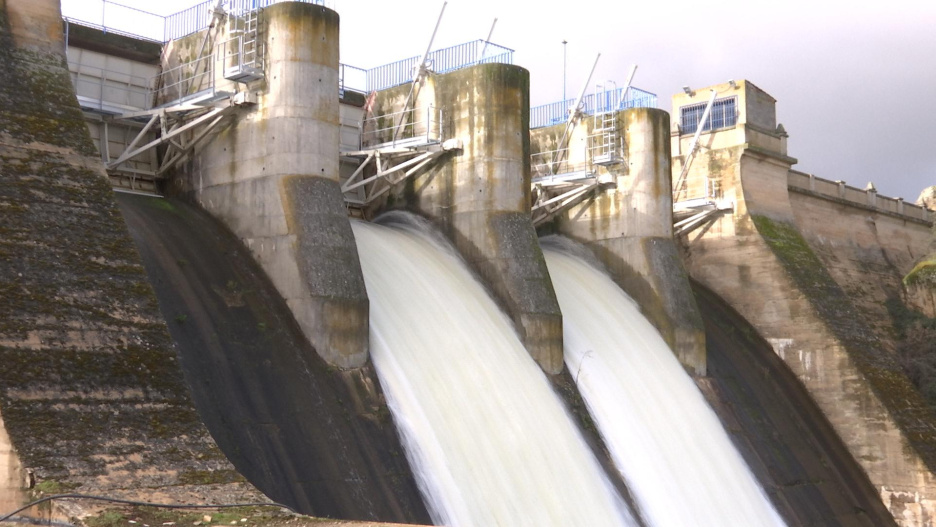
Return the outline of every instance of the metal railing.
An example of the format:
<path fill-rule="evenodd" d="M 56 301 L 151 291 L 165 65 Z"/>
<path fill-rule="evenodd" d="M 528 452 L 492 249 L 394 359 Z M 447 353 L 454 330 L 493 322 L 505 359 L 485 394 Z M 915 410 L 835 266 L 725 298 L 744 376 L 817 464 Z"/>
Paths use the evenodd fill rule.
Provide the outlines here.
<path fill-rule="evenodd" d="M 74 62 L 68 62 L 69 70 L 72 82 L 82 107 L 98 110 L 104 112 L 114 112 L 132 110 L 148 109 L 152 107 L 153 99 L 151 90 L 153 79 L 149 77 L 134 76 L 123 72 L 118 72 Z"/>
<path fill-rule="evenodd" d="M 161 104 L 169 101 L 184 102 L 208 91 L 213 90 L 215 85 L 214 65 L 215 55 L 210 54 L 161 72 L 155 79 L 155 101 Z"/>
<path fill-rule="evenodd" d="M 712 106 L 709 117 L 702 128 L 703 132 L 735 127 L 738 115 L 737 108 L 737 96 L 732 96 L 715 100 Z M 679 128 L 681 134 L 692 134 L 696 132 L 707 103 L 704 102 L 685 106 L 680 108 L 680 123 Z"/>
<path fill-rule="evenodd" d="M 124 5 L 110 0 L 62 0 L 62 8 L 63 18 L 68 22 L 82 25 L 127 36 L 164 43 L 206 29 L 210 23 L 217 0 L 206 0 L 187 9 L 165 16 Z M 319 5 L 326 5 L 326 0 L 223 0 L 222 7 L 226 12 L 237 15 L 256 9 L 263 8 L 284 1 L 294 1 Z"/>
<path fill-rule="evenodd" d="M 156 42 L 164 42 L 165 28 L 165 17 L 157 14 L 108 0 L 62 0 L 61 5 L 63 17 L 67 23 L 73 23 L 90 27 L 104 31 Z"/>
<path fill-rule="evenodd" d="M 569 174 L 584 174 L 592 172 L 588 162 L 584 160 L 573 163 L 569 159 L 569 148 L 567 147 L 560 150 L 554 150 L 541 152 L 531 155 L 531 173 L 533 181 L 542 180 L 550 180 L 556 182 L 561 181 L 561 176 Z"/>
<path fill-rule="evenodd" d="M 436 73 L 445 73 L 473 65 L 485 63 L 499 63 L 512 64 L 513 50 L 505 47 L 482 40 L 478 40 L 433 51 L 428 54 L 427 61 L 431 70 Z M 366 70 L 366 92 L 381 90 L 407 83 L 413 80 L 415 70 L 419 65 L 419 55 Z"/>
<path fill-rule="evenodd" d="M 339 96 L 343 96 L 346 90 L 362 93 L 366 93 L 367 85 L 367 70 L 340 63 L 338 72 L 339 74 Z"/>
<path fill-rule="evenodd" d="M 530 125 L 531 129 L 555 125 L 566 121 L 575 102 L 575 98 L 539 106 L 531 107 Z M 582 99 L 582 113 L 586 115 L 592 115 L 598 112 L 614 110 L 620 107 L 621 98 L 624 88 L 619 88 L 615 90 L 610 90 L 596 94 L 588 95 Z M 622 108 L 631 108 L 642 107 L 655 108 L 657 104 L 657 95 L 638 88 L 630 87 Z"/>
<path fill-rule="evenodd" d="M 409 110 L 376 116 L 364 120 L 361 125 L 361 148 L 374 148 L 380 146 L 408 146 L 439 143 L 443 142 L 442 125 L 442 109 L 431 106 L 424 108 L 414 108 Z"/>

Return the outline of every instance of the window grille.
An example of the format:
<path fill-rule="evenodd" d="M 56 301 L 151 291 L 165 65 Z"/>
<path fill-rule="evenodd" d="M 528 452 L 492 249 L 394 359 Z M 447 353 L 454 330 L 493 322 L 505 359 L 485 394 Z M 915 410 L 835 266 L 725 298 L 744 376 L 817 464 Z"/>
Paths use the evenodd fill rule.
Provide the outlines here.
<path fill-rule="evenodd" d="M 703 132 L 734 127 L 737 122 L 737 97 L 733 96 L 728 98 L 716 99 L 713 104 L 709 117 L 702 129 Z M 680 134 L 686 134 L 695 133 L 704 112 L 707 103 L 698 103 L 680 108 Z"/>

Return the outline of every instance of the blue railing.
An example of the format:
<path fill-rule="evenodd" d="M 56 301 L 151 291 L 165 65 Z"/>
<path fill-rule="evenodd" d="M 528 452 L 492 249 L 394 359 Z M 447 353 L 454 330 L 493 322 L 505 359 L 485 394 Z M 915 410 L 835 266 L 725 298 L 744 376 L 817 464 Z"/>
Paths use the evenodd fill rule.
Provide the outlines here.
<path fill-rule="evenodd" d="M 502 63 L 511 64 L 514 50 L 482 40 L 470 42 L 434 51 L 429 53 L 427 60 L 430 69 L 436 73 L 445 73 L 476 64 L 487 63 Z M 418 66 L 419 56 L 416 56 L 367 70 L 366 79 L 367 92 L 386 89 L 413 81 L 414 69 Z"/>
<path fill-rule="evenodd" d="M 568 118 L 570 112 L 575 103 L 575 99 L 568 100 L 552 103 L 531 108 L 530 129 L 554 125 L 565 122 Z M 620 101 L 624 88 L 601 92 L 583 97 L 582 104 L 582 112 L 586 115 L 592 115 L 597 112 L 612 111 L 621 107 Z M 657 95 L 638 88 L 631 87 L 628 92 L 622 108 L 648 107 L 653 108 L 657 107 Z"/>

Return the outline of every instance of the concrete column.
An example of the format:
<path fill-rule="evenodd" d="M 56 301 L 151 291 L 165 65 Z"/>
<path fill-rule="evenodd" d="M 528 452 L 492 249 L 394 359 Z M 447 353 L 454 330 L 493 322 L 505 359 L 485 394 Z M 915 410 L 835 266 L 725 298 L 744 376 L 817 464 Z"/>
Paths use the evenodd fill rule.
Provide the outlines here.
<path fill-rule="evenodd" d="M 331 364 L 343 368 L 360 367 L 366 362 L 368 335 L 368 303 L 355 245 L 339 185 L 338 14 L 322 6 L 288 2 L 265 7 L 260 18 L 260 35 L 265 44 L 264 79 L 250 84 L 247 89 L 258 94 L 257 107 L 240 112 L 232 125 L 217 135 L 198 155 L 184 178 L 184 186 L 204 208 L 221 219 L 245 242 L 290 306 L 302 330 L 320 355 Z"/>
<path fill-rule="evenodd" d="M 530 216 L 529 116 L 529 72 L 523 68 L 502 64 L 484 64 L 429 78 L 415 106 L 422 109 L 430 104 L 443 109 L 444 135 L 463 141 L 463 149 L 446 158 L 432 169 L 408 181 L 402 192 L 404 200 L 398 205 L 429 218 L 438 225 L 490 289 L 514 322 L 529 352 L 547 373 L 557 374 L 563 369 L 561 313 Z M 409 87 L 404 86 L 379 93 L 374 114 L 379 115 L 398 110 Z"/>
<path fill-rule="evenodd" d="M 10 32 L 13 39 L 13 43 L 17 48 L 64 55 L 64 35 L 60 5 L 58 1 L 45 0 L 26 2 L 0 0 L 0 10 L 5 10 Z"/>
<path fill-rule="evenodd" d="M 593 250 L 622 288 L 639 303 L 644 313 L 657 328 L 685 367 L 696 374 L 703 375 L 706 370 L 704 331 L 701 319 L 672 235 L 672 200 L 670 158 L 669 115 L 659 109 L 637 108 L 620 112 L 617 117 L 617 130 L 624 132 L 624 164 L 612 167 L 608 174 L 615 187 L 603 190 L 595 197 L 571 209 L 557 220 L 557 226 L 560 233 L 584 244 Z M 587 123 L 581 123 L 582 134 L 587 133 Z"/>
<path fill-rule="evenodd" d="M 7 511 L 12 511 L 29 501 L 27 494 L 24 489 L 29 488 L 29 483 L 21 462 L 6 430 L 2 417 L 0 415 L 0 510 Z"/>

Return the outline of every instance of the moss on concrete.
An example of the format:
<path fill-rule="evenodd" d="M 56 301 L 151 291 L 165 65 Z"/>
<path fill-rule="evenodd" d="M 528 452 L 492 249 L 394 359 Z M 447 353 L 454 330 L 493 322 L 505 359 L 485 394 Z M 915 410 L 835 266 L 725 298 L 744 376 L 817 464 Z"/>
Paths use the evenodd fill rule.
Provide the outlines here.
<path fill-rule="evenodd" d="M 837 284 L 794 225 L 773 220 L 765 216 L 752 215 L 754 225 L 786 271 L 799 291 L 804 295 L 819 317 L 843 346 L 879 401 L 884 405 L 911 445 L 931 470 L 936 469 L 936 413 L 905 373 L 895 356 L 884 350 L 872 326 L 866 323 L 863 316 L 842 288 Z"/>
<path fill-rule="evenodd" d="M 6 71 L 0 89 L 0 252 L 4 263 L 0 268 L 0 365 L 0 406 L 8 433 L 22 463 L 33 470 L 41 485 L 79 486 L 86 492 L 104 492 L 115 488 L 164 487 L 181 485 L 175 475 L 186 470 L 201 471 L 231 470 L 199 421 L 178 364 L 175 350 L 159 314 L 157 302 L 116 203 L 74 95 L 63 56 L 58 54 L 15 48 L 4 10 L 0 10 L 0 66 Z"/>
<path fill-rule="evenodd" d="M 896 347 L 898 360 L 909 379 L 922 394 L 933 408 L 936 408 L 936 340 L 936 318 L 928 317 L 922 313 L 910 308 L 899 298 L 890 298 L 886 306 L 891 317 L 896 334 Z"/>
<path fill-rule="evenodd" d="M 89 155 L 96 154 L 81 113 L 75 99 L 64 57 L 59 55 L 15 47 L 5 10 L 0 10 L 0 67 L 4 72 L 4 78 L 0 86 L 0 134 L 8 134 L 23 142 L 40 142 L 55 146 L 73 148 L 79 153 Z"/>
<path fill-rule="evenodd" d="M 918 263 L 903 279 L 904 286 L 924 285 L 928 285 L 932 287 L 936 287 L 936 254 L 935 254 Z"/>

